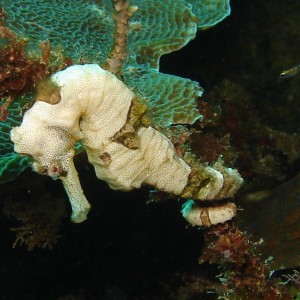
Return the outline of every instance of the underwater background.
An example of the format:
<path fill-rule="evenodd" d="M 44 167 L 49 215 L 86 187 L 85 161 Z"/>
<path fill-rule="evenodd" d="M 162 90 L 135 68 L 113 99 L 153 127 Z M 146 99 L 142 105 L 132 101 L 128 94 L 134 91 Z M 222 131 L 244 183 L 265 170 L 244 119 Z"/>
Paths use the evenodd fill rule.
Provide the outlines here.
<path fill-rule="evenodd" d="M 198 99 L 198 107 L 203 119 L 198 119 L 194 110 L 189 111 L 191 118 L 195 123 L 187 127 L 191 133 L 188 137 L 191 149 L 203 163 L 213 163 L 221 155 L 226 164 L 239 170 L 245 182 L 234 199 L 238 207 L 237 217 L 228 223 L 205 228 L 190 227 L 180 214 L 182 202 L 175 199 L 165 199 L 164 195 L 149 197 L 149 187 L 124 193 L 111 190 L 105 183 L 97 179 L 84 153 L 77 155 L 75 162 L 83 188 L 92 205 L 87 221 L 75 225 L 68 220 L 71 212 L 64 189 L 59 182 L 26 169 L 16 179 L 2 183 L 0 187 L 0 199 L 2 210 L 0 217 L 0 299 L 58 299 L 62 300 L 109 299 L 296 299 L 300 290 L 300 224 L 300 163 L 299 90 L 300 72 L 298 75 L 300 37 L 299 26 L 300 1 L 261 1 L 231 0 L 231 14 L 212 28 L 198 31 L 195 39 L 180 50 L 161 56 L 159 72 L 186 78 L 199 83 L 204 90 L 203 96 Z M 0 1 L 0 6 L 6 5 L 5 1 Z"/>

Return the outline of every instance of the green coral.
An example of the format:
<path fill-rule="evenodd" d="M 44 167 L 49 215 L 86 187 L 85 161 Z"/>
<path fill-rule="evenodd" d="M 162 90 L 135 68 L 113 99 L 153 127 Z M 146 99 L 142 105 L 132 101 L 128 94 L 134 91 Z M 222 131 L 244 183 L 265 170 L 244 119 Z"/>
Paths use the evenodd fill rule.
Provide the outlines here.
<path fill-rule="evenodd" d="M 15 153 L 10 153 L 8 154 L 0 155 L 0 183 L 4 183 L 10 181 L 14 179 L 24 170 L 28 167 L 29 167 L 29 158 L 27 157 L 22 157 L 19 155 Z"/>
<path fill-rule="evenodd" d="M 0 183 L 3 183 L 12 180 L 20 173 L 29 166 L 29 157 L 23 157 L 13 151 L 13 145 L 10 139 L 10 131 L 12 127 L 17 126 L 21 122 L 22 116 L 21 110 L 21 106 L 19 102 L 13 102 L 10 108 L 10 114 L 5 122 L 0 122 L 0 179 Z"/>
<path fill-rule="evenodd" d="M 191 124 L 201 117 L 195 103 L 197 98 L 202 95 L 202 90 L 198 83 L 191 80 L 171 75 L 161 73 L 157 70 L 149 68 L 139 70 L 133 74 L 126 74 L 125 78 L 128 85 L 133 87 L 140 94 L 147 97 L 149 109 L 149 116 L 154 123 L 164 127 L 170 126 L 172 124 Z"/>
<path fill-rule="evenodd" d="M 172 124 L 191 124 L 201 117 L 196 105 L 196 99 L 203 94 L 198 82 L 176 76 L 165 74 L 159 72 L 159 60 L 162 55 L 175 51 L 181 48 L 194 38 L 198 29 L 210 27 L 223 19 L 230 13 L 229 0 L 132 0 L 129 4 L 139 6 L 137 10 L 130 19 L 128 39 L 128 53 L 122 69 L 123 81 L 146 101 L 149 107 L 149 115 L 155 124 L 166 127 Z M 0 0 L 0 6 L 4 9 L 7 26 L 19 35 L 28 39 L 28 51 L 36 51 L 38 43 L 42 40 L 50 40 L 52 47 L 63 48 L 67 56 L 71 57 L 74 63 L 93 62 L 103 65 L 113 44 L 113 33 L 114 29 L 113 8 L 111 0 L 84 0 L 70 1 L 48 0 L 43 1 L 35 0 Z M 28 165 L 28 159 L 22 158 L 14 154 L 12 144 L 9 138 L 9 132 L 10 128 L 19 124 L 21 118 L 14 113 L 15 106 L 10 108 L 10 119 L 5 123 L 0 123 L 1 132 L 0 137 L 0 183 L 12 179 Z"/>
<path fill-rule="evenodd" d="M 210 27 L 215 25 L 221 21 L 230 14 L 230 6 L 229 1 L 219 0 L 200 0 L 202 1 L 196 0 L 185 0 L 192 5 L 192 9 L 193 13 L 199 18 L 198 29 Z"/>
<path fill-rule="evenodd" d="M 92 1 L 77 0 L 73 1 L 47 0 L 43 1 L 37 0 L 20 0 L 16 1 L 6 0 L 1 0 L 0 5 L 4 10 L 8 27 L 21 36 L 27 38 L 32 49 L 36 50 L 36 45 L 42 40 L 49 40 L 52 46 L 64 49 L 73 59 L 79 61 L 82 57 L 99 62 L 104 62 L 110 50 L 113 40 L 112 33 L 114 29 L 114 24 L 112 16 L 113 10 L 110 0 Z"/>

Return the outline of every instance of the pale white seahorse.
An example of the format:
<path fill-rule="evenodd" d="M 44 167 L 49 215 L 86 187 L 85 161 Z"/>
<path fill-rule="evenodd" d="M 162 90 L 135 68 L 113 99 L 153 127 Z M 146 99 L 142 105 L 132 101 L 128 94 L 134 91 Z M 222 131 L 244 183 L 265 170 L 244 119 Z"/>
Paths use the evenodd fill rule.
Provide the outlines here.
<path fill-rule="evenodd" d="M 32 168 L 37 172 L 61 179 L 70 201 L 72 208 L 72 221 L 78 223 L 84 221 L 90 208 L 90 204 L 85 197 L 73 162 L 75 142 L 80 141 L 85 149 L 90 163 L 94 166 L 97 177 L 105 181 L 112 189 L 128 191 L 146 184 L 154 187 L 159 190 L 177 195 L 186 194 L 191 180 L 192 169 L 185 161 L 178 157 L 172 143 L 161 133 L 150 126 L 139 125 L 134 129 L 128 119 L 135 95 L 129 88 L 114 75 L 95 64 L 75 65 L 53 75 L 50 80 L 59 86 L 59 98 L 55 101 L 37 101 L 25 114 L 21 125 L 12 129 L 11 138 L 14 143 L 14 150 L 19 153 L 29 155 L 33 158 Z M 205 178 L 199 190 L 193 193 L 199 200 L 207 200 L 231 197 L 242 183 L 242 179 L 236 170 L 222 168 L 225 172 L 204 165 L 200 175 Z M 223 206 L 202 209 L 193 205 L 186 205 L 183 214 L 192 225 L 208 225 L 227 221 L 235 215 L 235 207 L 233 203 L 229 208 Z M 124 133 L 131 135 L 134 146 L 127 145 L 122 138 Z"/>

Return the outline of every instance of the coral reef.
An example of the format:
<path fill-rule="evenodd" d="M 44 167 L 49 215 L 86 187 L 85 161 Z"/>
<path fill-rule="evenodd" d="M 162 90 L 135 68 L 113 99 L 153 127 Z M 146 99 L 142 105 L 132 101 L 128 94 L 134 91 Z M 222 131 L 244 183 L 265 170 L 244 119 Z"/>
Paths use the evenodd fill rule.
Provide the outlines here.
<path fill-rule="evenodd" d="M 192 123 L 201 117 L 195 106 L 195 99 L 202 93 L 198 83 L 159 72 L 159 60 L 162 55 L 180 49 L 195 37 L 197 28 L 212 26 L 228 15 L 230 11 L 229 0 L 219 0 L 212 3 L 204 1 L 191 1 L 192 6 L 188 1 L 181 0 L 160 2 L 156 0 L 151 1 L 131 1 L 130 5 L 139 7 L 137 11 L 132 16 L 129 23 L 128 46 L 126 61 L 124 63 L 122 72 L 125 83 L 138 91 L 149 100 L 150 105 L 154 110 L 163 112 L 166 105 L 172 102 L 173 112 L 162 116 L 161 113 L 153 113 L 157 120 L 155 121 L 167 125 L 174 123 Z M 49 40 L 54 47 L 61 46 L 75 62 L 86 61 L 104 64 L 106 60 L 114 42 L 112 35 L 114 31 L 114 11 L 111 1 L 77 1 L 76 4 L 53 0 L 45 3 L 24 0 L 18 3 L 18 10 L 14 9 L 16 4 L 8 1 L 1 1 L 7 16 L 7 22 L 10 28 L 18 33 L 26 36 L 30 41 L 32 48 L 41 40 Z M 69 20 L 77 20 L 66 23 L 63 17 L 67 12 Z"/>
<path fill-rule="evenodd" d="M 159 60 L 162 55 L 180 49 L 196 36 L 197 28 L 205 28 L 211 26 L 226 17 L 230 13 L 229 0 L 219 0 L 212 3 L 205 1 L 186 1 L 182 0 L 166 1 L 150 0 L 152 1 L 131 1 L 130 6 L 138 6 L 138 9 L 129 20 L 128 43 L 127 55 L 122 66 L 122 78 L 128 86 L 134 90 L 144 98 L 150 108 L 148 114 L 156 124 L 164 127 L 176 123 L 187 123 L 191 124 L 202 117 L 195 105 L 197 98 L 202 94 L 202 90 L 197 82 L 171 75 L 159 73 Z M 63 49 L 66 56 L 71 58 L 74 63 L 94 62 L 104 65 L 115 42 L 113 37 L 114 29 L 114 8 L 110 1 L 77 1 L 73 3 L 52 0 L 47 2 L 22 0 L 17 3 L 4 0 L 0 2 L 4 12 L 9 32 L 13 32 L 20 37 L 26 40 L 26 51 L 32 53 L 39 53 L 39 42 L 48 40 L 56 53 L 60 53 Z M 15 175 L 11 174 L 11 180 L 24 169 L 15 167 L 14 169 Z M 0 161 L 1 170 L 7 166 Z M 10 180 L 1 176 L 0 182 Z M 20 122 L 12 113 L 11 118 L 18 122 Z M 12 127 L 16 125 L 8 122 L 7 126 Z M 66 14 L 70 21 L 66 22 Z M 61 64 L 59 69 L 65 68 Z"/>
<path fill-rule="evenodd" d="M 26 44 L 26 40 L 17 40 L 14 35 L 12 41 L 10 41 L 11 37 L 9 35 L 9 43 L 0 50 L 0 54 L 2 58 L 1 63 L 0 92 L 1 99 L 6 99 L 0 108 L 1 117 L 1 121 L 5 121 L 7 119 L 8 111 L 7 112 L 8 106 L 17 96 L 25 96 L 32 91 L 36 81 L 48 75 L 51 71 L 49 69 L 50 47 L 49 43 L 41 43 L 42 55 L 37 59 L 27 57 L 25 50 Z"/>
<path fill-rule="evenodd" d="M 159 124 L 155 129 L 166 135 L 173 144 L 177 155 L 190 163 L 189 156 L 192 150 L 203 165 L 211 167 L 222 160 L 226 166 L 236 166 L 246 180 L 242 190 L 235 196 L 238 212 L 238 224 L 249 236 L 228 224 L 204 229 L 188 226 L 178 213 L 182 205 L 181 201 L 161 201 L 170 196 L 158 191 L 152 193 L 160 203 L 151 202 L 147 206 L 148 189 L 140 189 L 127 193 L 112 191 L 93 175 L 93 166 L 88 164 L 84 153 L 74 160 L 84 190 L 93 207 L 88 221 L 78 226 L 66 221 L 59 244 L 50 252 L 35 250 L 27 253 L 25 247 L 12 250 L 9 246 L 13 237 L 8 228 L 18 226 L 2 216 L 1 223 L 6 233 L 1 234 L 1 296 L 11 299 L 186 299 L 289 299 L 299 297 L 299 271 L 289 270 L 273 271 L 274 267 L 299 267 L 299 242 L 298 177 L 291 179 L 299 173 L 299 74 L 288 78 L 278 78 L 282 71 L 299 63 L 299 2 L 292 0 L 283 1 L 232 1 L 232 16 L 211 30 L 198 32 L 197 39 L 176 53 L 164 56 L 154 65 L 148 65 L 152 49 L 159 50 L 145 37 L 149 45 L 136 62 L 132 48 L 127 52 L 128 59 L 123 62 L 122 77 L 129 82 L 131 76 L 137 78 L 130 87 L 138 97 L 137 106 L 131 104 L 132 115 L 146 117 L 143 104 L 148 104 L 147 116 L 152 115 L 152 122 Z M 172 25 L 174 9 L 167 15 L 165 3 L 170 7 L 172 1 L 148 1 L 151 11 L 141 5 L 129 22 L 128 39 L 144 31 L 145 27 L 140 12 L 151 15 L 152 27 L 158 37 L 163 30 L 158 26 L 168 17 Z M 190 115 L 175 113 L 169 101 L 162 105 L 163 96 L 184 98 L 184 90 L 188 97 L 197 98 L 193 81 L 160 73 L 175 74 L 201 82 L 206 92 L 198 103 L 201 116 L 193 126 L 167 126 L 175 121 L 187 122 L 193 118 L 194 102 L 189 102 Z M 1 140 L 6 148 L 2 153 L 12 160 L 13 146 L 9 139 L 9 132 L 12 127 L 20 125 L 22 118 L 20 98 L 9 106 L 10 113 Z M 227 9 L 225 1 L 191 1 L 189 8 L 198 18 L 197 28 L 205 20 L 204 29 L 213 23 L 213 13 L 206 20 L 207 11 L 214 2 L 220 11 Z M 28 31 L 40 28 L 35 40 L 30 38 L 27 45 L 30 51 L 37 48 L 39 36 L 47 33 L 42 27 L 50 29 L 53 22 L 45 22 L 42 15 L 27 19 Z M 135 151 L 140 147 L 140 141 L 131 126 L 126 126 L 114 137 L 115 141 Z M 26 10 L 26 5 L 46 5 L 45 15 L 60 16 L 54 11 L 64 6 L 69 9 L 74 3 L 47 0 L 29 2 L 18 10 L 12 9 L 11 15 Z M 206 223 L 215 205 L 223 205 L 226 201 L 212 201 L 203 205 L 195 201 L 198 212 L 196 220 Z M 59 182 L 50 180 L 45 176 L 38 176 L 28 170 L 24 175 L 31 179 L 35 177 L 46 183 L 48 192 L 57 189 L 61 198 L 65 194 Z M 109 4 L 102 20 L 109 20 L 109 44 L 103 44 L 107 55 L 113 44 L 113 6 Z M 77 54 L 76 64 L 94 62 L 97 49 L 89 47 Z M 15 186 L 15 193 L 26 177 L 19 177 L 15 182 L 2 184 L 0 192 L 2 199 L 14 191 L 9 186 Z M 21 172 L 13 161 L 8 172 L 4 164 L 0 180 Z M 148 98 L 139 92 L 138 85 L 153 93 L 151 82 L 162 92 Z M 98 18 L 103 15 L 99 8 L 104 1 L 88 1 L 86 7 L 93 3 Z M 142 121 L 138 116 L 138 122 L 131 123 L 135 130 L 140 126 L 154 126 L 146 119 Z M 79 18 L 77 23 L 86 32 L 90 30 L 87 20 Z M 104 152 L 100 158 L 106 166 L 111 164 L 111 156 Z M 63 170 L 60 164 L 52 166 L 51 174 L 56 175 Z M 163 39 L 176 38 L 177 34 L 166 30 Z M 10 7 L 26 1 L 0 1 Z M 58 16 L 56 25 L 73 27 L 75 23 L 61 23 Z M 23 194 L 28 195 L 37 189 L 34 185 L 28 191 L 25 186 Z M 201 253 L 207 262 L 197 265 L 197 259 Z M 188 21 L 190 15 L 182 6 L 178 6 Z M 96 39 L 105 39 L 105 33 L 91 35 Z M 76 37 L 84 46 L 88 36 Z M 164 12 L 159 19 L 155 5 Z M 182 13 L 175 16 L 180 25 Z M 101 65 L 105 64 L 106 54 L 101 59 Z M 151 105 L 157 100 L 158 109 Z M 258 255 L 263 248 L 265 257 Z M 42 94 L 45 100 L 51 93 Z M 81 10 L 83 16 L 91 12 Z M 191 87 L 187 92 L 182 86 Z M 68 44 L 68 36 L 62 43 Z M 54 102 L 62 98 L 54 96 Z M 22 157 L 29 166 L 28 158 Z M 81 1 L 76 1 L 82 10 Z M 203 233 L 206 241 L 203 248 Z M 173 83 L 174 89 L 167 87 Z M 31 102 L 31 97 L 23 102 Z M 290 288 L 290 296 L 285 292 Z M 139 82 L 146 78 L 148 82 Z M 251 242 L 252 238 L 260 242 Z"/>
<path fill-rule="evenodd" d="M 1 9 L 1 13 L 3 19 L 0 23 L 0 32 L 1 46 L 0 53 L 1 57 L 0 74 L 0 98 L 2 103 L 0 107 L 0 121 L 6 121 L 8 114 L 8 105 L 17 97 L 21 98 L 26 96 L 32 92 L 37 81 L 52 73 L 56 70 L 65 67 L 66 65 L 61 56 L 61 65 L 50 64 L 50 60 L 53 59 L 53 55 L 49 41 L 41 41 L 38 46 L 40 54 L 34 53 L 28 54 L 26 49 L 27 45 L 27 39 L 19 39 L 16 33 L 7 27 L 4 13 Z"/>
<path fill-rule="evenodd" d="M 270 273 L 270 268 L 266 260 L 261 259 L 257 249 L 258 243 L 254 243 L 244 234 L 234 226 L 228 224 L 218 225 L 212 227 L 205 233 L 206 245 L 205 249 L 200 258 L 200 263 L 208 262 L 212 264 L 220 265 L 222 273 L 218 276 L 223 285 L 223 291 L 219 291 L 225 296 L 225 299 L 292 299 L 286 288 L 279 285 L 271 279 L 267 279 Z"/>
<path fill-rule="evenodd" d="M 299 3 L 291 1 L 282 6 L 279 1 L 273 4 L 271 18 L 265 18 L 266 14 L 270 14 L 270 2 L 256 2 L 250 5 L 245 15 L 236 14 L 233 27 L 243 25 L 239 30 L 227 34 L 227 30 L 213 32 L 218 36 L 202 56 L 211 58 L 209 49 L 216 46 L 216 41 L 222 39 L 222 47 L 228 49 L 227 60 L 223 60 L 223 53 L 206 62 L 199 54 L 194 56 L 195 63 L 204 66 L 200 71 L 194 71 L 203 81 L 206 92 L 201 99 L 200 107 L 204 122 L 197 122 L 198 133 L 193 134 L 192 150 L 204 159 L 214 157 L 214 151 L 222 154 L 227 165 L 232 163 L 232 157 L 245 181 L 239 196 L 235 198 L 236 205 L 242 209 L 238 215 L 239 226 L 257 239 L 262 238 L 266 241 L 260 246 L 265 256 L 274 256 L 274 268 L 292 268 L 300 265 L 298 253 L 300 248 L 299 238 L 298 205 L 299 191 L 298 187 L 299 161 L 299 74 L 286 78 L 279 78 L 282 71 L 298 64 L 299 59 L 297 54 L 299 35 L 297 14 Z M 195 48 L 211 42 L 210 32 L 207 32 L 206 39 L 204 34 Z M 220 142 L 220 138 L 229 135 L 230 145 Z M 237 12 L 243 10 L 246 2 L 236 5 Z M 235 48 L 231 48 L 232 42 L 223 44 L 228 40 L 235 41 Z M 257 22 L 252 22 L 254 14 Z M 187 52 L 182 56 L 189 56 Z M 205 100 L 207 105 L 202 105 Z"/>
<path fill-rule="evenodd" d="M 193 13 L 197 16 L 198 20 L 198 28 L 203 29 L 207 29 L 207 28 L 215 25 L 221 21 L 225 18 L 230 14 L 230 6 L 229 1 L 218 0 L 211 2 L 213 1 L 206 0 L 202 1 L 194 0 L 186 0 L 186 2 L 190 3 L 192 7 Z"/>

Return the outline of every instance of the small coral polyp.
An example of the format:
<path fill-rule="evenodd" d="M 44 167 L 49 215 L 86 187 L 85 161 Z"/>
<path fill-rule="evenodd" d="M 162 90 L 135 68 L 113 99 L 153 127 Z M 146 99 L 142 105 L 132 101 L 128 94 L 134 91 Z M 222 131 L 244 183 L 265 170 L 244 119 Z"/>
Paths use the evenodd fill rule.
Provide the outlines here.
<path fill-rule="evenodd" d="M 22 124 L 11 131 L 11 138 L 14 143 L 14 150 L 19 153 L 31 156 L 33 160 L 32 168 L 38 173 L 61 179 L 68 195 L 72 208 L 72 221 L 78 223 L 84 221 L 90 208 L 90 204 L 85 197 L 73 162 L 75 142 L 80 141 L 86 150 L 89 161 L 94 166 L 97 177 L 107 183 L 112 189 L 128 191 L 146 184 L 165 192 L 186 197 L 192 195 L 199 200 L 208 200 L 219 198 L 231 197 L 240 185 L 242 181 L 237 171 L 228 172 L 226 168 L 214 168 L 204 166 L 200 169 L 192 172 L 192 167 L 177 155 L 173 145 L 167 137 L 153 128 L 142 122 L 144 109 L 138 110 L 136 102 L 138 97 L 122 82 L 114 75 L 95 64 L 75 65 L 53 75 L 51 79 L 59 88 L 60 93 L 59 102 L 53 103 L 50 98 L 39 100 L 25 113 Z M 207 225 L 202 222 L 199 214 L 199 224 L 196 220 L 195 211 L 191 205 L 189 211 L 185 210 L 184 216 L 189 220 L 188 215 L 193 211 L 193 225 Z M 231 213 L 228 218 L 214 218 L 212 223 L 224 222 L 235 215 Z M 201 215 L 201 210 L 198 206 L 197 211 Z M 136 112 L 141 115 L 132 116 Z M 210 210 L 206 206 L 205 211 Z M 232 211 L 236 212 L 233 206 Z"/>

